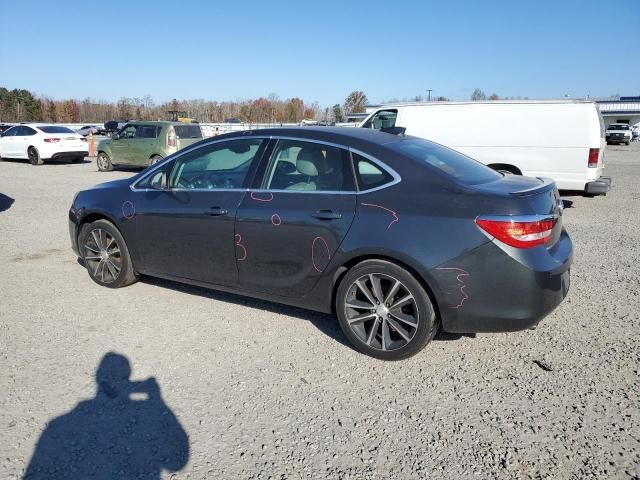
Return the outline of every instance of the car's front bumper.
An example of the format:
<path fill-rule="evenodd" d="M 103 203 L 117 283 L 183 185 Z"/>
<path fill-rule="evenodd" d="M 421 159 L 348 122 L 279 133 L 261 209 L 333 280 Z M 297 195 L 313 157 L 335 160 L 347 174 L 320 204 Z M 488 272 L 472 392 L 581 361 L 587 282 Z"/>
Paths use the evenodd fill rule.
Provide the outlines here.
<path fill-rule="evenodd" d="M 597 180 L 589 182 L 585 185 L 585 193 L 595 195 L 605 195 L 611 189 L 612 181 L 611 177 L 600 176 Z"/>
<path fill-rule="evenodd" d="M 522 330 L 535 326 L 558 306 L 568 293 L 570 281 L 570 268 L 573 258 L 573 245 L 565 231 L 551 250 L 541 246 L 525 250 L 502 246 L 490 242 L 436 269 L 433 274 L 438 280 L 441 296 L 438 302 L 443 329 L 449 332 L 461 333 L 504 332 Z"/>

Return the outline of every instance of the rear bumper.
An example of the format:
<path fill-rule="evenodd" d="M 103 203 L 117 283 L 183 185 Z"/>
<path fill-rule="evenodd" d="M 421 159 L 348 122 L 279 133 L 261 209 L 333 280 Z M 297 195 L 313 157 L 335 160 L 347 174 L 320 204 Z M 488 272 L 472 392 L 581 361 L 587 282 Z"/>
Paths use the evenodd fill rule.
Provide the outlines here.
<path fill-rule="evenodd" d="M 600 176 L 596 181 L 588 182 L 585 186 L 585 193 L 589 194 L 600 195 L 605 195 L 610 190 L 612 183 L 612 178 L 610 177 Z"/>
<path fill-rule="evenodd" d="M 77 158 L 89 156 L 89 152 L 84 150 L 80 150 L 78 151 L 73 151 L 57 152 L 52 154 L 50 158 L 53 159 L 64 159 Z"/>
<path fill-rule="evenodd" d="M 490 242 L 433 271 L 443 295 L 438 301 L 443 329 L 449 332 L 461 333 L 506 332 L 526 329 L 536 325 L 557 307 L 567 295 L 570 284 L 570 268 L 573 258 L 573 247 L 569 237 L 564 231 L 557 243 L 548 251 L 544 246 L 520 251 Z"/>

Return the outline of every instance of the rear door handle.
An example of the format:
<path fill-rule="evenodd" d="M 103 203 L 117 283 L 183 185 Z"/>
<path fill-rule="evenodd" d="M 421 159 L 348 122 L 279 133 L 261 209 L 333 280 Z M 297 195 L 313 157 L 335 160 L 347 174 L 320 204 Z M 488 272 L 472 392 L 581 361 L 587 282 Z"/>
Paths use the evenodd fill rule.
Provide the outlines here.
<path fill-rule="evenodd" d="M 337 212 L 333 212 L 332 210 L 319 210 L 311 214 L 311 216 L 320 219 L 325 220 L 329 220 L 340 219 L 342 216 L 342 214 Z"/>
<path fill-rule="evenodd" d="M 220 216 L 225 215 L 229 213 L 227 209 L 222 209 L 221 207 L 213 206 L 207 213 L 208 215 L 213 216 Z"/>

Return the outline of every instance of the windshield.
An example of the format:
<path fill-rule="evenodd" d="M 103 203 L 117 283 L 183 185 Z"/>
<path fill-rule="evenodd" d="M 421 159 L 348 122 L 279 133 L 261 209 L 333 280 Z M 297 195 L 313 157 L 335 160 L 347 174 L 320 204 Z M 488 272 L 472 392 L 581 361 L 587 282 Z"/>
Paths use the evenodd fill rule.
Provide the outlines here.
<path fill-rule="evenodd" d="M 66 127 L 58 126 L 38 126 L 37 128 L 43 132 L 46 133 L 52 134 L 71 133 L 75 133 L 74 131 Z"/>
<path fill-rule="evenodd" d="M 445 173 L 452 177 L 459 182 L 471 185 L 486 183 L 497 180 L 501 178 L 501 174 L 495 171 L 475 160 L 451 149 L 422 139 L 414 138 L 409 138 L 386 145 L 391 149 L 417 160 L 423 161 Z"/>
<path fill-rule="evenodd" d="M 629 130 L 629 125 L 625 124 L 613 124 L 608 127 L 608 130 Z"/>

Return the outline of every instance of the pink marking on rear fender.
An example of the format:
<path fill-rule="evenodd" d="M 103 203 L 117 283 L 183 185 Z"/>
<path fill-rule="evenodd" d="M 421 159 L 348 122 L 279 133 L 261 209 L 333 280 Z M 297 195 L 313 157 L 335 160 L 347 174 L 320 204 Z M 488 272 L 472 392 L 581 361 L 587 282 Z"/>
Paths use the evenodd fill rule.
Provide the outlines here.
<path fill-rule="evenodd" d="M 318 272 L 322 273 L 328 264 L 331 259 L 331 253 L 328 245 L 326 241 L 323 237 L 318 236 L 313 239 L 311 250 L 311 257 L 313 268 Z M 315 260 L 316 248 L 316 244 L 319 240 L 324 246 L 326 251 L 327 263 L 322 269 L 317 266 Z"/>
<path fill-rule="evenodd" d="M 399 221 L 399 217 L 395 211 L 383 206 L 375 204 L 367 203 L 362 203 L 361 201 L 361 205 L 366 206 L 382 209 L 390 213 L 393 217 L 392 221 L 388 224 L 387 229 L 387 230 L 390 229 L 393 224 Z"/>
<path fill-rule="evenodd" d="M 437 267 L 436 270 L 447 271 L 455 271 L 462 272 L 456 275 L 456 276 L 460 289 L 460 293 L 463 295 L 458 305 L 450 307 L 448 308 L 455 309 L 459 309 L 463 304 L 469 297 L 465 290 L 467 286 L 463 278 L 471 275 L 465 270 L 460 268 L 454 267 Z"/>
<path fill-rule="evenodd" d="M 278 226 L 281 225 L 282 221 L 280 217 L 277 213 L 276 213 L 271 216 L 271 222 L 274 226 Z"/>

